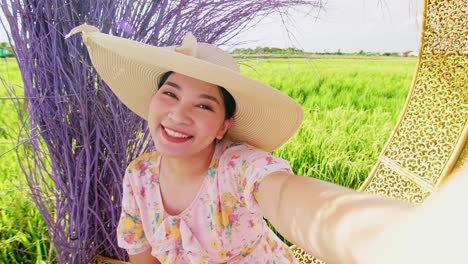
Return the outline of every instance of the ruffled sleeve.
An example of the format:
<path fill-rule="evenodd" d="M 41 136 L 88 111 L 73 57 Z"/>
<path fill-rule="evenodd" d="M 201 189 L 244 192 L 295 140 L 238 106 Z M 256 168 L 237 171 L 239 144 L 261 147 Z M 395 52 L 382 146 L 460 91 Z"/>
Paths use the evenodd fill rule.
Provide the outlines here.
<path fill-rule="evenodd" d="M 136 254 L 141 253 L 151 247 L 146 239 L 143 227 L 139 208 L 136 201 L 135 194 L 138 192 L 137 187 L 132 184 L 132 177 L 134 177 L 131 169 L 132 163 L 127 169 L 123 181 L 123 186 L 122 209 L 117 231 L 118 246 L 127 250 L 128 254 Z"/>
<path fill-rule="evenodd" d="M 250 146 L 244 145 L 239 148 L 230 158 L 229 166 L 233 166 L 233 169 L 238 172 L 238 186 L 241 203 L 245 204 L 248 210 L 253 213 L 261 213 L 261 210 L 257 201 L 257 193 L 262 180 L 266 176 L 274 172 L 281 171 L 292 173 L 292 170 L 288 162 L 280 158 L 274 156 L 267 152 Z"/>

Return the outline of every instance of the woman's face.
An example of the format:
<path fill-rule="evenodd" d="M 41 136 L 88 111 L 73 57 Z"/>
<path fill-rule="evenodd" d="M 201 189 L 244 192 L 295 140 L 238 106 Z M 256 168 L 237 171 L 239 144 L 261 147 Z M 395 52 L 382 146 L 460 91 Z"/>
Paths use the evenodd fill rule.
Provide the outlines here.
<path fill-rule="evenodd" d="M 214 146 L 213 142 L 215 138 L 221 139 L 232 124 L 232 119 L 225 120 L 225 109 L 222 97 L 218 86 L 177 73 L 173 73 L 153 96 L 150 105 L 148 120 L 151 135 L 155 144 L 157 150 L 162 154 L 173 157 L 183 157 L 201 153 L 205 151 L 211 151 Z"/>

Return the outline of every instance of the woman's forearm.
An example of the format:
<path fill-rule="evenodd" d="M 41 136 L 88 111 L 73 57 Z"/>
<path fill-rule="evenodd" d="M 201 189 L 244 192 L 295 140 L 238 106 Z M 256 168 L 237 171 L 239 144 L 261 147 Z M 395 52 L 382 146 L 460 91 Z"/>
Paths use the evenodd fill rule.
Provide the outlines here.
<path fill-rule="evenodd" d="M 150 248 L 145 251 L 141 253 L 134 255 L 129 255 L 129 262 L 133 264 L 160 264 L 162 263 L 157 259 L 151 255 L 151 248 Z"/>
<path fill-rule="evenodd" d="M 330 264 L 335 263 L 360 263 L 356 259 L 364 254 L 374 239 L 379 236 L 385 226 L 390 224 L 409 211 L 414 206 L 400 201 L 384 197 L 362 193 L 346 188 L 311 178 L 278 173 L 270 175 L 263 180 L 260 186 L 258 199 L 265 215 L 280 233 L 291 242 Z"/>

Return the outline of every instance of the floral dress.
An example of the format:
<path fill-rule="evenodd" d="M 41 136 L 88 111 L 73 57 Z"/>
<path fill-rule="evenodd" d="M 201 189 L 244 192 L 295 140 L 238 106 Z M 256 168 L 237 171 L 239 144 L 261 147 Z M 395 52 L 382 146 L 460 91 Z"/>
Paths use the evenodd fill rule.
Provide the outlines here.
<path fill-rule="evenodd" d="M 264 176 L 276 171 L 291 171 L 289 164 L 285 161 L 273 156 L 268 153 L 245 144 L 237 144 L 224 140 L 217 144 L 210 167 L 197 194 L 189 206 L 177 215 L 171 215 L 165 212 L 162 201 L 159 184 L 159 166 L 161 156 L 156 152 L 144 154 L 131 162 L 126 172 L 123 183 L 122 211 L 118 229 L 118 244 L 130 254 L 137 254 L 151 248 L 151 254 L 162 263 L 272 263 L 297 263 L 291 251 L 270 229 L 263 218 L 261 210 L 255 198 L 260 182 Z"/>

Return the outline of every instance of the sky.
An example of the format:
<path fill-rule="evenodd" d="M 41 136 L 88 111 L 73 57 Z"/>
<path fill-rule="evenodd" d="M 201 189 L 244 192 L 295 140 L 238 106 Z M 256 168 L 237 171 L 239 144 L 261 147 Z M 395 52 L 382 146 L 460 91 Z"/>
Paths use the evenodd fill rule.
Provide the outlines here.
<path fill-rule="evenodd" d="M 422 0 L 322 0 L 325 8 L 319 9 L 298 9 L 290 10 L 286 22 L 286 26 L 282 23 L 281 15 L 273 14 L 257 23 L 253 27 L 238 35 L 234 40 L 237 45 L 225 47 L 229 49 L 236 48 L 275 47 L 282 48 L 292 47 L 312 52 L 334 51 L 351 52 L 357 52 L 362 50 L 368 52 L 392 52 L 417 51 L 419 46 L 422 11 Z M 0 25 L 0 42 L 7 42 L 6 33 Z M 5 20 L 2 12 L 2 20 Z"/>
<path fill-rule="evenodd" d="M 238 46 L 245 47 L 265 46 L 282 48 L 293 47 L 308 51 L 328 51 L 357 52 L 361 50 L 372 52 L 390 52 L 415 51 L 419 49 L 422 15 L 422 1 L 408 0 L 327 0 L 323 9 L 306 12 L 295 10 L 290 13 L 291 21 L 284 26 L 279 15 L 275 15 L 266 18 L 251 29 L 237 37 L 247 43 Z"/>

